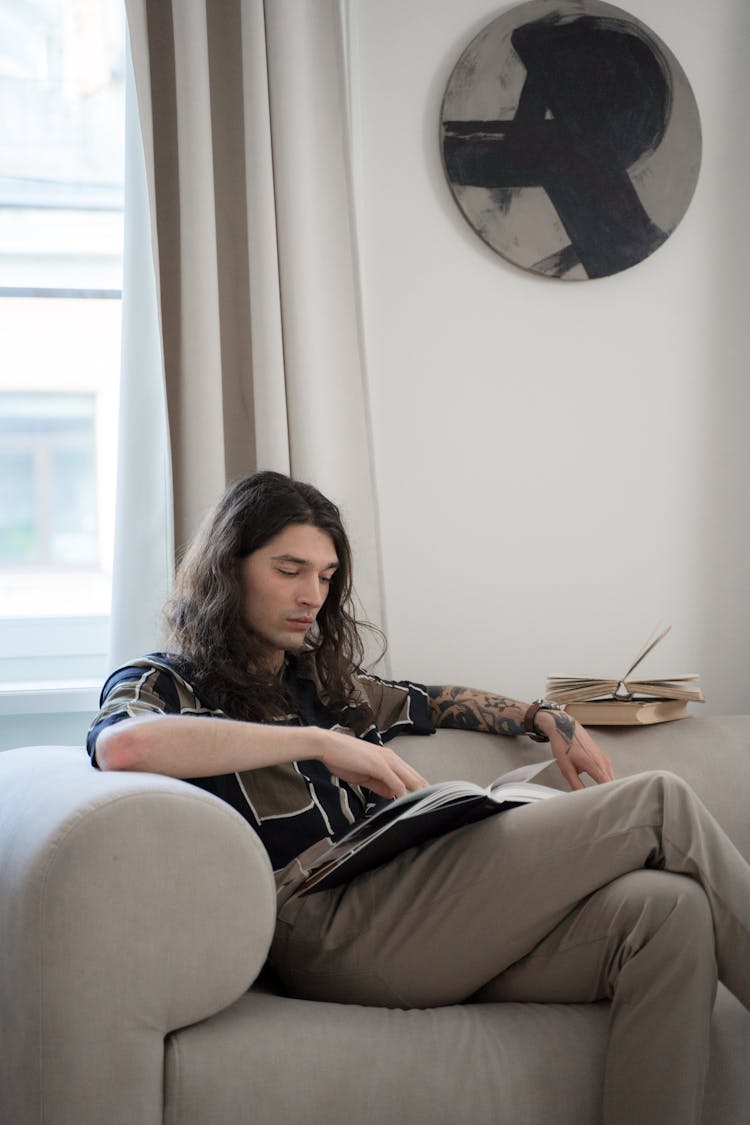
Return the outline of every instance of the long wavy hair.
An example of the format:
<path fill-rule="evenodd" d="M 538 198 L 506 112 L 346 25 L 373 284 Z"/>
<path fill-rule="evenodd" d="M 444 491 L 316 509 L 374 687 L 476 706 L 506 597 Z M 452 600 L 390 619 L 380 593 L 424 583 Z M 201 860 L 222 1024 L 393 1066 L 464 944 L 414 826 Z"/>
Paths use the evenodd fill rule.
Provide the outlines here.
<path fill-rule="evenodd" d="M 290 525 L 311 525 L 331 535 L 339 562 L 307 646 L 312 651 L 324 703 L 335 710 L 353 706 L 353 676 L 363 661 L 363 647 L 352 603 L 352 570 L 350 545 L 337 506 L 312 486 L 275 472 L 263 471 L 232 484 L 205 518 L 179 566 L 172 595 L 165 606 L 169 650 L 188 666 L 191 680 L 207 705 L 235 718 L 268 722 L 289 712 L 291 702 L 280 678 L 264 667 L 263 648 L 245 620 L 239 563 Z"/>

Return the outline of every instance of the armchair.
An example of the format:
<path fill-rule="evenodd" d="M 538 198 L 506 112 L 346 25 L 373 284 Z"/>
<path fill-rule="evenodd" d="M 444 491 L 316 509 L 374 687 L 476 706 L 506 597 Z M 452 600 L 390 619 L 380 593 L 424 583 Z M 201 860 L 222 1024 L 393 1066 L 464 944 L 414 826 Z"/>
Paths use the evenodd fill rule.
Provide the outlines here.
<path fill-rule="evenodd" d="M 11 1125 L 267 1125 L 290 1122 L 333 1125 L 354 1119 L 365 1125 L 408 1121 L 450 1125 L 463 1118 L 477 1125 L 596 1125 L 607 1031 L 607 1005 L 469 1004 L 440 1009 L 403 1011 L 297 1000 L 283 995 L 263 967 L 274 927 L 274 887 L 269 862 L 256 836 L 233 810 L 193 785 L 155 775 L 98 773 L 79 747 L 43 747 L 0 752 L 0 1120 Z M 597 732 L 620 776 L 649 768 L 670 769 L 689 780 L 743 852 L 750 859 L 750 716 L 686 720 L 649 728 Z M 397 749 L 433 781 L 458 776 L 485 782 L 523 762 L 546 757 L 543 744 L 443 729 L 430 738 L 401 737 Z M 734 1125 L 750 1118 L 750 1015 L 722 987 L 716 1003 L 704 1125 Z"/>

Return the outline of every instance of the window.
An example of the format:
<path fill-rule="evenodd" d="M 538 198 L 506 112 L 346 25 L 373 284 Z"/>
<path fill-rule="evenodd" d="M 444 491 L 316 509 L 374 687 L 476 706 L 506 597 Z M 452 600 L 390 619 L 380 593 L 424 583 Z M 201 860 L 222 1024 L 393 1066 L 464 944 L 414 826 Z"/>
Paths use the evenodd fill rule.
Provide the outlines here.
<path fill-rule="evenodd" d="M 31 680 L 65 681 L 101 678 L 110 603 L 116 456 L 123 228 L 125 15 L 121 0 L 0 0 L 0 337 L 4 346 L 0 371 L 0 686 Z"/>

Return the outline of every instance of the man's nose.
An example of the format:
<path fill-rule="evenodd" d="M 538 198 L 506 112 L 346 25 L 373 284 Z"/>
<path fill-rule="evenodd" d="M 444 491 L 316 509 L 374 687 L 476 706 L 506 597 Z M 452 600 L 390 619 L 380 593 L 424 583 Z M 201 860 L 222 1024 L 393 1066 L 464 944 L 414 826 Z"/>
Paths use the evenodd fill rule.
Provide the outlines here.
<path fill-rule="evenodd" d="M 298 599 L 301 604 L 316 609 L 322 605 L 324 600 L 324 594 L 319 580 L 316 574 L 306 578 L 298 591 Z"/>

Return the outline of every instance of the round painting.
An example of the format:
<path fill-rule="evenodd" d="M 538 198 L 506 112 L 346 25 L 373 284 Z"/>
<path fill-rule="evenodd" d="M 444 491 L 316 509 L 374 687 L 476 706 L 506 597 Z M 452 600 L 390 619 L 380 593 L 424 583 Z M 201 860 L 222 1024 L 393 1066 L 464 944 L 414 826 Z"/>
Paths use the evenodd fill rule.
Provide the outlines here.
<path fill-rule="evenodd" d="M 581 281 L 611 275 L 637 264 L 656 250 L 678 225 L 693 195 L 700 167 L 701 137 L 699 114 L 687 77 L 673 54 L 644 24 L 617 7 L 595 0 L 531 0 L 510 9 L 487 26 L 465 49 L 450 78 L 441 109 L 443 165 L 453 194 L 466 219 L 485 242 L 505 258 L 523 268 L 550 277 Z"/>

